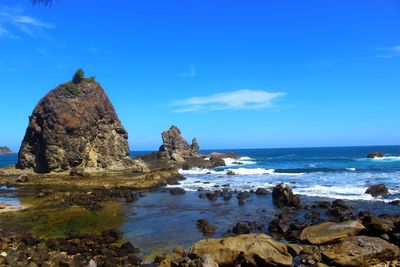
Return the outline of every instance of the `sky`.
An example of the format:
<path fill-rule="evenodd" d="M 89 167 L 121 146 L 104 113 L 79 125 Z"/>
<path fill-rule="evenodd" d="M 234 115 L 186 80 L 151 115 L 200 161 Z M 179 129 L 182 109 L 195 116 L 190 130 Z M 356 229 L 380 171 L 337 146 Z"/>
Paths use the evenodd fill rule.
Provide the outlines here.
<path fill-rule="evenodd" d="M 82 67 L 88 76 L 96 76 L 110 98 L 129 136 L 131 150 L 156 150 L 161 143 L 160 133 L 174 124 L 181 128 L 183 136 L 189 140 L 196 135 L 202 149 L 383 145 L 400 144 L 400 126 L 398 122 L 400 91 L 400 1 L 396 0 L 278 0 L 183 0 L 179 1 L 145 0 L 58 0 L 51 7 L 33 6 L 30 0 L 0 0 L 0 146 L 5 144 L 17 152 L 28 123 L 28 117 L 37 103 L 47 92 L 71 78 L 77 68 Z"/>

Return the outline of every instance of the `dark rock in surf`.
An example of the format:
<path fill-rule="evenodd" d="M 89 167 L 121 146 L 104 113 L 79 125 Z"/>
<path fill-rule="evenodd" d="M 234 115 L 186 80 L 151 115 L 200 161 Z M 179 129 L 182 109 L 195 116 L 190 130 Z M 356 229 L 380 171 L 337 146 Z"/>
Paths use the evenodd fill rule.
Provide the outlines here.
<path fill-rule="evenodd" d="M 182 188 L 171 188 L 169 191 L 171 195 L 182 195 L 186 193 L 186 191 Z"/>
<path fill-rule="evenodd" d="M 267 189 L 263 188 L 257 188 L 257 191 L 256 189 L 255 194 L 260 195 L 268 195 L 269 193 L 269 191 Z"/>
<path fill-rule="evenodd" d="M 283 184 L 278 184 L 273 190 L 272 194 L 273 202 L 275 205 L 281 208 L 284 207 L 300 207 L 300 199 L 298 195 L 294 195 L 290 186 L 286 185 L 285 187 Z"/>
<path fill-rule="evenodd" d="M 388 189 L 387 188 L 384 184 L 376 184 L 378 185 L 373 185 L 368 188 L 365 193 L 368 194 L 369 194 L 374 197 L 383 197 L 388 195 L 389 193 Z"/>
<path fill-rule="evenodd" d="M 373 152 L 369 154 L 368 153 L 367 158 L 381 158 L 385 156 L 383 153 L 379 152 Z"/>

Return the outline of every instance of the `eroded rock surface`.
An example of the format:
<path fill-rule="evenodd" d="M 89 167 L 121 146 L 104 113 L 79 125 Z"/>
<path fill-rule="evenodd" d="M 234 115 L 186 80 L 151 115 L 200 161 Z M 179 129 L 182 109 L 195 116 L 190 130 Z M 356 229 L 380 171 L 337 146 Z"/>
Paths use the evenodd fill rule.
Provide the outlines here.
<path fill-rule="evenodd" d="M 322 244 L 326 244 L 334 242 L 340 239 L 348 237 L 357 235 L 360 231 L 366 229 L 359 221 L 355 220 L 350 220 L 352 221 L 347 221 L 340 223 L 327 222 L 316 225 L 310 226 L 304 229 L 300 235 L 300 239 L 302 242 L 306 242 L 317 245 Z"/>
<path fill-rule="evenodd" d="M 336 245 L 331 246 L 326 249 L 322 249 L 323 256 L 330 260 L 331 264 L 341 266 L 371 266 L 382 262 L 395 260 L 399 257 L 400 251 L 398 247 L 378 237 L 356 236 L 345 239 L 343 242 Z"/>
<path fill-rule="evenodd" d="M 240 263 L 247 264 L 244 266 L 291 266 L 292 262 L 292 256 L 288 253 L 287 246 L 281 243 L 275 241 L 269 236 L 262 234 L 246 234 L 238 236 L 219 239 L 214 239 L 202 240 L 196 243 L 189 249 L 189 258 L 202 258 L 207 255 L 216 263 L 220 266 L 234 266 L 234 263 Z"/>
<path fill-rule="evenodd" d="M 161 133 L 163 143 L 159 150 L 159 154 L 164 157 L 174 160 L 178 162 L 184 162 L 186 157 L 191 157 L 198 156 L 199 145 L 198 144 L 196 138 L 193 138 L 191 146 L 188 144 L 185 139 L 181 136 L 181 132 L 179 128 L 173 125 L 168 130 Z"/>
<path fill-rule="evenodd" d="M 109 99 L 101 86 L 92 79 L 84 79 L 78 83 L 70 82 L 58 86 L 40 100 L 29 118 L 29 123 L 19 151 L 17 167 L 21 169 L 32 168 L 34 171 L 44 173 L 53 171 L 58 172 L 77 167 L 96 170 L 111 170 L 124 168 L 130 166 L 131 162 L 129 158 L 128 134 L 122 125 Z"/>

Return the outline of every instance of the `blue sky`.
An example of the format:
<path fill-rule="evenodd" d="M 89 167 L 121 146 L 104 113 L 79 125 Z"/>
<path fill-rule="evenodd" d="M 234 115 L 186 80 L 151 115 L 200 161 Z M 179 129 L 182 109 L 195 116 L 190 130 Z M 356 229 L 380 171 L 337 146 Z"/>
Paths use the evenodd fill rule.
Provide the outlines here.
<path fill-rule="evenodd" d="M 366 0 L 282 0 L 278 1 L 220 0 L 185 1 L 121 0 L 112 1 L 96 0 L 60 0 L 50 8 L 31 5 L 29 0 L 1 0 L 0 5 L 0 76 L 1 108 L 0 117 L 0 143 L 17 151 L 28 122 L 28 117 L 41 97 L 57 85 L 70 79 L 76 69 L 82 66 L 88 75 L 95 75 L 110 97 L 129 136 L 130 147 L 134 150 L 157 149 L 161 141 L 160 132 L 173 124 L 179 126 L 186 138 L 197 137 L 202 148 L 241 148 L 399 144 L 400 126 L 398 122 L 400 91 L 400 2 L 395 0 L 370 1 Z"/>

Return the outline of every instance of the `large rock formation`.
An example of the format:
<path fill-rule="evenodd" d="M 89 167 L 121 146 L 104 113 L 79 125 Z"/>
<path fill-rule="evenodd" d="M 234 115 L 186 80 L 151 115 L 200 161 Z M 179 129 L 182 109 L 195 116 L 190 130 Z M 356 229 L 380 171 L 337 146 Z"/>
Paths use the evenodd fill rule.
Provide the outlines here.
<path fill-rule="evenodd" d="M 131 161 L 129 157 L 128 134 L 122 125 L 110 101 L 101 86 L 93 79 L 85 79 L 82 72 L 80 78 L 77 72 L 72 81 L 61 85 L 51 91 L 38 103 L 29 119 L 29 124 L 18 154 L 17 168 L 25 169 L 30 168 L 37 172 L 58 172 L 75 168 L 84 168 L 88 170 L 111 170 L 124 168 L 130 165 Z"/>
<path fill-rule="evenodd" d="M 184 162 L 186 158 L 191 157 L 195 157 L 199 156 L 198 154 L 199 146 L 195 137 L 192 139 L 192 143 L 190 146 L 182 136 L 181 137 L 181 132 L 179 128 L 173 125 L 168 130 L 161 133 L 163 143 L 159 150 L 159 154 L 163 157 L 174 160 L 178 162 Z"/>

